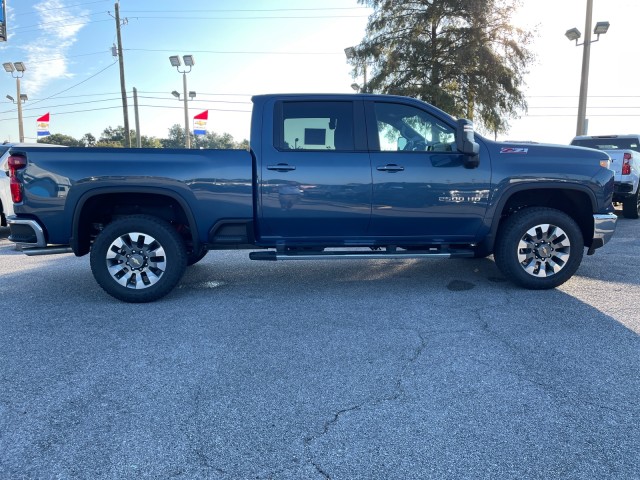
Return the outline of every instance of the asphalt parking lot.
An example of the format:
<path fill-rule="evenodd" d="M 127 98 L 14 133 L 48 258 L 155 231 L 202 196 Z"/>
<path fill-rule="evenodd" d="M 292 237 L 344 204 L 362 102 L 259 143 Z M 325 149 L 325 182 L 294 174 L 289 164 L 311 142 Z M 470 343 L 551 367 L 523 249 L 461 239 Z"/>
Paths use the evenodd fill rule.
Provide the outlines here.
<path fill-rule="evenodd" d="M 140 479 L 640 479 L 640 221 L 621 218 L 612 243 L 585 259 L 576 276 L 555 291 L 525 291 L 505 282 L 492 260 L 440 260 L 312 262 L 252 262 L 246 252 L 211 252 L 201 263 L 189 268 L 179 288 L 161 301 L 144 305 L 123 304 L 106 295 L 93 280 L 87 259 L 69 255 L 26 257 L 7 241 L 7 228 L 0 231 L 0 479 Z"/>

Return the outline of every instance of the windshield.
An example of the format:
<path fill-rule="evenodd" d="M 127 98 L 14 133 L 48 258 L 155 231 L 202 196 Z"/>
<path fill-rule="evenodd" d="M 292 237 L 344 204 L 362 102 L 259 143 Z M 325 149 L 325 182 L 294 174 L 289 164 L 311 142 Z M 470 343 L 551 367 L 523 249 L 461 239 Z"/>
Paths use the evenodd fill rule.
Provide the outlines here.
<path fill-rule="evenodd" d="M 640 146 L 637 139 L 631 138 L 601 137 L 603 138 L 597 138 L 575 139 L 572 141 L 572 145 L 586 147 L 601 150 L 633 150 L 640 153 Z"/>

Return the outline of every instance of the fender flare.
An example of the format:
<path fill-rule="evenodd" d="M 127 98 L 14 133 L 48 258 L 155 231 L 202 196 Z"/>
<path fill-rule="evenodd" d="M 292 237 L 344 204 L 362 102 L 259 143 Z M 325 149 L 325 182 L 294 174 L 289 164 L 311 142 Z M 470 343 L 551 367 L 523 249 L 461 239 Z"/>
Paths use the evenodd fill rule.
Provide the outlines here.
<path fill-rule="evenodd" d="M 590 200 L 593 213 L 596 203 L 595 195 L 591 189 L 584 185 L 573 183 L 565 183 L 559 184 L 556 182 L 527 182 L 513 185 L 506 187 L 500 196 L 500 198 L 493 209 L 491 224 L 489 231 L 485 238 L 479 243 L 484 248 L 488 248 L 492 251 L 495 243 L 496 237 L 502 216 L 502 211 L 507 203 L 514 195 L 523 191 L 544 189 L 551 190 L 574 190 L 586 194 Z"/>
<path fill-rule="evenodd" d="M 164 188 L 136 186 L 138 187 L 98 187 L 81 194 L 75 205 L 72 220 L 72 235 L 70 239 L 70 245 L 77 256 L 81 248 L 80 240 L 76 234 L 78 230 L 80 222 L 80 218 L 84 205 L 91 199 L 97 196 L 108 194 L 126 194 L 130 193 L 141 194 L 152 194 L 160 196 L 168 197 L 176 201 L 183 210 L 187 218 L 188 224 L 192 234 L 194 249 L 200 248 L 200 241 L 197 228 L 197 223 L 189 204 L 182 196 L 174 191 Z"/>

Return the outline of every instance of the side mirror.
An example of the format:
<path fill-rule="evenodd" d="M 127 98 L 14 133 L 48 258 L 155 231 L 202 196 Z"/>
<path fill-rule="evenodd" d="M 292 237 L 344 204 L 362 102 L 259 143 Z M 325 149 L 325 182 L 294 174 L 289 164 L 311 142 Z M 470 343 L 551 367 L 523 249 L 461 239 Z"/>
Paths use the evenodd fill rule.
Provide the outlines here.
<path fill-rule="evenodd" d="M 479 164 L 479 144 L 475 142 L 473 124 L 471 121 L 464 119 L 459 119 L 457 123 L 456 136 L 456 146 L 458 151 L 466 155 L 465 164 L 465 168 L 476 168 Z"/>
<path fill-rule="evenodd" d="M 400 151 L 404 150 L 407 144 L 408 143 L 406 138 L 402 137 L 399 137 L 397 140 L 397 150 Z"/>

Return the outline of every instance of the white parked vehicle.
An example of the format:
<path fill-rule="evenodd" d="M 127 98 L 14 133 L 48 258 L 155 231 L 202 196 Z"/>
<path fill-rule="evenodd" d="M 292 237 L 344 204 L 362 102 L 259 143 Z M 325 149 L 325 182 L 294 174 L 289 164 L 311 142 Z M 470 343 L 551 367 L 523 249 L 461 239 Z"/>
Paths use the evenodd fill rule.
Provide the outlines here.
<path fill-rule="evenodd" d="M 64 146 L 42 143 L 5 143 L 0 145 L 0 226 L 7 226 L 6 219 L 9 215 L 13 215 L 13 204 L 10 189 L 10 183 L 7 164 L 8 153 L 10 148 L 21 147 L 62 147 Z"/>
<path fill-rule="evenodd" d="M 622 204 L 624 217 L 636 219 L 640 217 L 640 194 L 639 190 L 640 176 L 640 134 L 623 135 L 577 136 L 572 140 L 571 145 L 586 147 L 605 151 L 611 158 L 611 166 L 615 174 L 614 193 L 613 202 Z"/>

